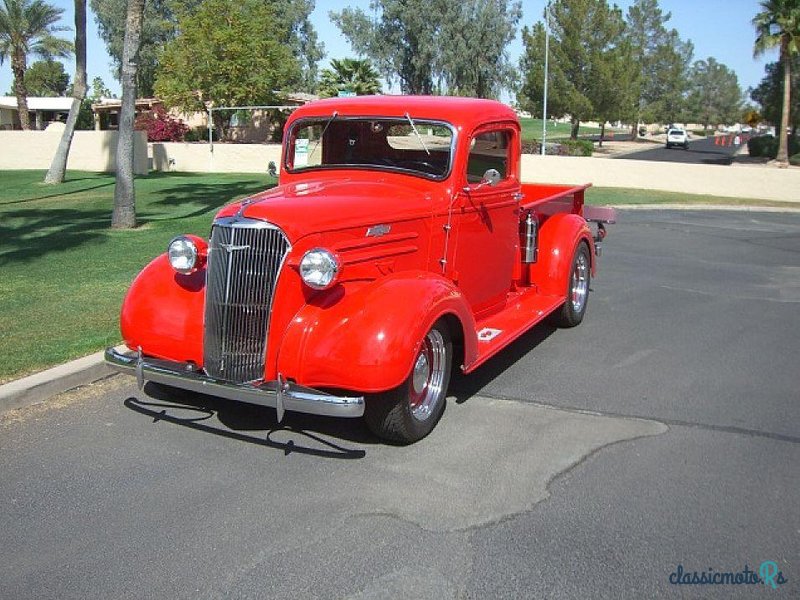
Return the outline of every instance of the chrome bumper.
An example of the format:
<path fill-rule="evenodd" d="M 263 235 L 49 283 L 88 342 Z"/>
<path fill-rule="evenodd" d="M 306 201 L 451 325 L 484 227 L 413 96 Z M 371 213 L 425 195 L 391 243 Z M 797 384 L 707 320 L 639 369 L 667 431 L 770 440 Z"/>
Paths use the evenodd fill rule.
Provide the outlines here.
<path fill-rule="evenodd" d="M 279 375 L 278 381 L 264 382 L 258 385 L 238 384 L 212 379 L 191 364 L 142 357 L 141 354 L 130 351 L 120 352 L 113 348 L 107 348 L 104 361 L 116 370 L 136 376 L 141 390 L 145 381 L 151 381 L 195 392 L 276 409 L 279 423 L 283 418 L 285 410 L 318 415 L 354 418 L 363 416 L 365 403 L 363 397 L 343 397 L 331 395 L 286 381 Z"/>

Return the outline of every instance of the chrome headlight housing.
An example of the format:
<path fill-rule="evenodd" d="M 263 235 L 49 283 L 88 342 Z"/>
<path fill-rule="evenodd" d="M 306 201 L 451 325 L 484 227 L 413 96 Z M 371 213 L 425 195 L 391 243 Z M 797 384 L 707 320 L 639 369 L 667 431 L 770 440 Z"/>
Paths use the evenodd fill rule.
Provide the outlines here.
<path fill-rule="evenodd" d="M 175 238 L 169 243 L 168 250 L 168 256 L 170 264 L 175 271 L 181 274 L 187 275 L 192 273 L 197 270 L 199 262 L 199 254 L 198 249 L 193 240 L 186 236 L 180 236 Z"/>
<path fill-rule="evenodd" d="M 335 283 L 340 267 L 339 259 L 335 255 L 329 251 L 321 248 L 315 248 L 306 252 L 300 262 L 299 272 L 304 283 L 313 289 L 318 290 L 326 289 L 330 287 Z"/>

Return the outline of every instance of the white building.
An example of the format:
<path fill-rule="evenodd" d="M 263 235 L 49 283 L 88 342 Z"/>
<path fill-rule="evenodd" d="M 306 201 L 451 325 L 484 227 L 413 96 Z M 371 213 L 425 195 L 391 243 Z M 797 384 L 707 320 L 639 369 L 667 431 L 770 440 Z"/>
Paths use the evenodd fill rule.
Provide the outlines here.
<path fill-rule="evenodd" d="M 73 100 L 71 97 L 27 97 L 31 125 L 33 129 L 44 130 L 50 122 L 57 121 L 65 122 Z M 0 130 L 20 129 L 20 123 L 16 96 L 0 96 Z"/>

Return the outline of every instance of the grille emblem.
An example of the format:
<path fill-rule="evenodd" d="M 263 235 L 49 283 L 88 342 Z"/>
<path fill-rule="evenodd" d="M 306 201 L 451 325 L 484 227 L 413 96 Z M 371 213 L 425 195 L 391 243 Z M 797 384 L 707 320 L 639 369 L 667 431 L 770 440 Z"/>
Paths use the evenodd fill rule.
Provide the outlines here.
<path fill-rule="evenodd" d="M 224 249 L 229 252 L 231 252 L 250 249 L 250 245 L 235 245 L 227 243 L 219 243 L 218 246 Z"/>

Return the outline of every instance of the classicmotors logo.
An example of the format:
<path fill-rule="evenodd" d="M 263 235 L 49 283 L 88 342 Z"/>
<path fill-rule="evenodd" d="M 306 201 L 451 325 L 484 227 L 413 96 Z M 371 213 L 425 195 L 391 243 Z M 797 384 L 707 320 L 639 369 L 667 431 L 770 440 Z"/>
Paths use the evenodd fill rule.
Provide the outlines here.
<path fill-rule="evenodd" d="M 683 565 L 679 564 L 669 577 L 669 582 L 674 585 L 765 585 L 775 589 L 789 581 L 779 569 L 777 563 L 773 561 L 763 561 L 757 571 L 750 570 L 748 564 L 740 571 L 718 571 L 712 568 L 702 571 L 693 571 L 685 570 Z"/>

